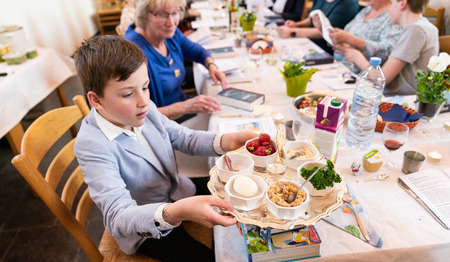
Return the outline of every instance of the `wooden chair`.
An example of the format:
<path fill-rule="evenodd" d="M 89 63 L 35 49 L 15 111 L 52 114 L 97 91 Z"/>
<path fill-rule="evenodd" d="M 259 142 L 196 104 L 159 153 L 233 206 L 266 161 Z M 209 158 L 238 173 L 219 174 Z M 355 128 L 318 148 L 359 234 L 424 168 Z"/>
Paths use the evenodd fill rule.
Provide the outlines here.
<path fill-rule="evenodd" d="M 120 20 L 122 7 L 122 4 L 118 3 L 118 1 L 110 0 L 95 0 L 96 14 L 97 22 L 99 30 L 101 35 L 110 34 L 116 34 L 116 26 L 120 24 Z"/>
<path fill-rule="evenodd" d="M 443 24 L 445 8 L 443 7 L 442 6 L 437 9 L 434 8 L 428 5 L 423 13 L 423 16 L 428 18 L 432 18 L 433 19 L 429 21 L 432 23 L 437 27 L 439 32 L 439 36 L 443 35 L 444 31 L 443 29 L 444 23 Z"/>
<path fill-rule="evenodd" d="M 89 113 L 89 108 L 83 97 L 79 95 L 73 98 L 75 105 L 55 109 L 48 112 L 36 119 L 24 134 L 21 153 L 13 158 L 12 163 L 32 188 L 78 243 L 91 261 L 159 261 L 139 254 L 127 255 L 121 251 L 114 237 L 105 230 L 98 247 L 86 230 L 85 226 L 88 214 L 93 202 L 89 195 L 87 186 L 85 185 L 83 175 L 78 164 L 74 166 L 76 159 L 74 152 L 75 137 L 62 147 L 45 170 L 41 163 L 48 150 L 54 152 L 56 144 L 61 144 L 60 138 L 76 123 Z M 183 223 L 183 227 L 195 238 L 212 249 L 213 239 L 212 229 L 206 228 L 194 223 Z"/>
<path fill-rule="evenodd" d="M 442 52 L 446 52 L 450 54 L 450 35 L 445 35 L 443 36 L 439 36 L 439 50 Z"/>
<path fill-rule="evenodd" d="M 305 0 L 304 3 L 303 12 L 301 17 L 301 21 L 302 20 L 306 19 L 309 15 L 309 14 L 311 11 L 313 5 L 313 1 L 311 0 Z"/>

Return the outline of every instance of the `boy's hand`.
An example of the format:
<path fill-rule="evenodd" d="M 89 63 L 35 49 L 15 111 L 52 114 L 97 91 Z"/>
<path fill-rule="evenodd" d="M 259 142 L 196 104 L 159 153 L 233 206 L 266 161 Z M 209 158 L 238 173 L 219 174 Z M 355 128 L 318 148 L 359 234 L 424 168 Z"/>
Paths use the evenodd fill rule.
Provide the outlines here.
<path fill-rule="evenodd" d="M 213 207 L 217 207 L 221 209 L 228 210 L 232 210 L 232 204 L 220 198 L 212 196 L 193 196 L 195 197 L 190 197 L 179 200 L 166 206 L 164 212 L 168 216 L 163 217 L 165 221 L 173 225 L 177 224 L 184 220 L 192 221 L 210 228 L 215 225 L 227 226 L 235 224 L 237 222 L 236 218 L 232 216 L 219 214 Z"/>
<path fill-rule="evenodd" d="M 259 135 L 255 133 L 250 131 L 243 131 L 241 132 L 237 132 L 227 133 L 223 135 L 221 141 L 220 145 L 223 151 L 230 151 L 235 150 L 245 145 L 245 142 L 258 136 Z"/>

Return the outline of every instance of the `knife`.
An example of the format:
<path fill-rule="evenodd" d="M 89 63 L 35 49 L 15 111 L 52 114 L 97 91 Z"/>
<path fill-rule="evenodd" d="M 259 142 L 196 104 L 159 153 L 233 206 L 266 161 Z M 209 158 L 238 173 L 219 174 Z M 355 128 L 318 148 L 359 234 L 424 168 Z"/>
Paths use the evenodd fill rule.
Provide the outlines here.
<path fill-rule="evenodd" d="M 230 85 L 232 84 L 247 83 L 251 83 L 254 81 L 250 80 L 244 80 L 240 81 L 235 81 L 229 82 L 226 84 Z M 218 82 L 212 84 L 212 86 L 216 86 L 221 85 L 221 82 L 218 81 Z"/>
<path fill-rule="evenodd" d="M 423 200 L 418 197 L 409 187 L 409 186 L 404 183 L 404 181 L 399 178 L 398 177 L 398 182 L 399 186 L 403 189 L 417 201 L 426 209 L 431 216 L 441 224 L 444 228 L 448 230 L 450 228 L 446 226 L 436 215 L 423 201 Z"/>

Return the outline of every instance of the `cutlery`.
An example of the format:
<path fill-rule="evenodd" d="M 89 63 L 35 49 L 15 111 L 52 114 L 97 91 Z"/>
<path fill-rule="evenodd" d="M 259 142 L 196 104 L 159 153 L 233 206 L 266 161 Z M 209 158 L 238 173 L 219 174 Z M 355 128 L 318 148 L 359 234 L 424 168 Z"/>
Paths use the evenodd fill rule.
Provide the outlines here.
<path fill-rule="evenodd" d="M 224 155 L 224 158 L 227 166 L 229 170 L 233 172 L 238 171 L 240 170 L 237 170 L 233 169 L 231 162 L 231 159 L 226 155 Z"/>
<path fill-rule="evenodd" d="M 293 202 L 296 198 L 298 193 L 303 187 L 314 175 L 318 173 L 318 171 L 325 168 L 326 167 L 322 167 L 320 168 L 319 168 L 310 175 L 302 184 L 295 193 L 290 194 L 287 201 L 289 204 Z"/>
<path fill-rule="evenodd" d="M 225 114 L 219 115 L 219 117 L 224 118 L 257 118 L 263 115 L 265 113 L 264 111 L 256 115 L 239 114 Z"/>
<path fill-rule="evenodd" d="M 387 174 L 379 174 L 377 177 L 373 178 L 369 178 L 364 180 L 364 182 L 375 180 L 383 181 L 388 179 L 389 177 L 389 175 Z"/>
<path fill-rule="evenodd" d="M 302 148 L 296 151 L 298 152 L 294 153 L 296 154 L 292 156 L 289 158 L 291 160 L 299 156 L 304 155 L 306 154 L 304 149 Z"/>
<path fill-rule="evenodd" d="M 229 82 L 226 84 L 230 85 L 232 84 L 247 83 L 251 83 L 254 81 L 250 80 L 244 80 L 240 81 L 235 81 Z M 218 81 L 218 82 L 212 84 L 212 86 L 217 86 L 221 85 L 221 82 Z"/>
<path fill-rule="evenodd" d="M 366 239 L 368 241 L 370 241 L 370 238 L 365 227 L 360 218 L 359 215 L 356 210 L 356 206 L 355 203 L 357 203 L 357 200 L 354 200 L 351 195 L 349 191 L 347 191 L 344 195 L 342 200 L 351 205 L 352 208 L 358 224 L 363 235 Z"/>

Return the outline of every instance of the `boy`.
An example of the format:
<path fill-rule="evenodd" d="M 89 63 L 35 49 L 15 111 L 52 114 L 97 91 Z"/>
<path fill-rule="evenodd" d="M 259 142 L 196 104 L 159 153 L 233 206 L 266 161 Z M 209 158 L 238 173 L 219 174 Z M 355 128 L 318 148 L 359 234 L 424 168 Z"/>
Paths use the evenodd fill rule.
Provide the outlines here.
<path fill-rule="evenodd" d="M 160 114 L 150 99 L 148 88 L 149 82 L 145 57 L 139 48 L 131 42 L 116 36 L 100 36 L 87 40 L 76 52 L 74 57 L 77 70 L 87 97 L 93 108 L 88 116 L 84 119 L 75 143 L 75 153 L 89 188 L 90 195 L 95 203 L 102 210 L 105 227 L 116 239 L 121 249 L 128 254 L 139 252 L 166 261 L 214 261 L 214 252 L 190 237 L 179 225 L 184 220 L 190 220 L 208 227 L 215 225 L 229 226 L 236 223 L 235 217 L 218 214 L 213 208 L 214 206 L 228 210 L 232 208 L 232 204 L 212 196 L 194 196 L 196 188 L 188 178 L 178 175 L 173 149 L 189 154 L 202 155 L 215 155 L 239 148 L 248 140 L 257 136 L 251 132 L 243 132 L 218 135 L 208 132 L 191 130 L 182 126 Z"/>
<path fill-rule="evenodd" d="M 439 49 L 437 28 L 421 15 L 427 5 L 429 0 L 391 0 L 392 2 L 389 12 L 390 17 L 393 24 L 400 24 L 404 30 L 391 53 L 388 59 L 382 68 L 384 74 L 386 78 L 386 86 L 384 90 L 384 95 L 390 96 L 397 95 L 414 95 L 417 84 L 415 78 L 416 73 L 418 69 L 427 70 L 427 65 L 431 56 L 438 54 Z M 347 48 L 343 50 L 344 55 L 348 61 L 353 62 L 362 70 L 368 66 L 369 62 L 364 57 L 360 51 L 351 48 Z"/>

